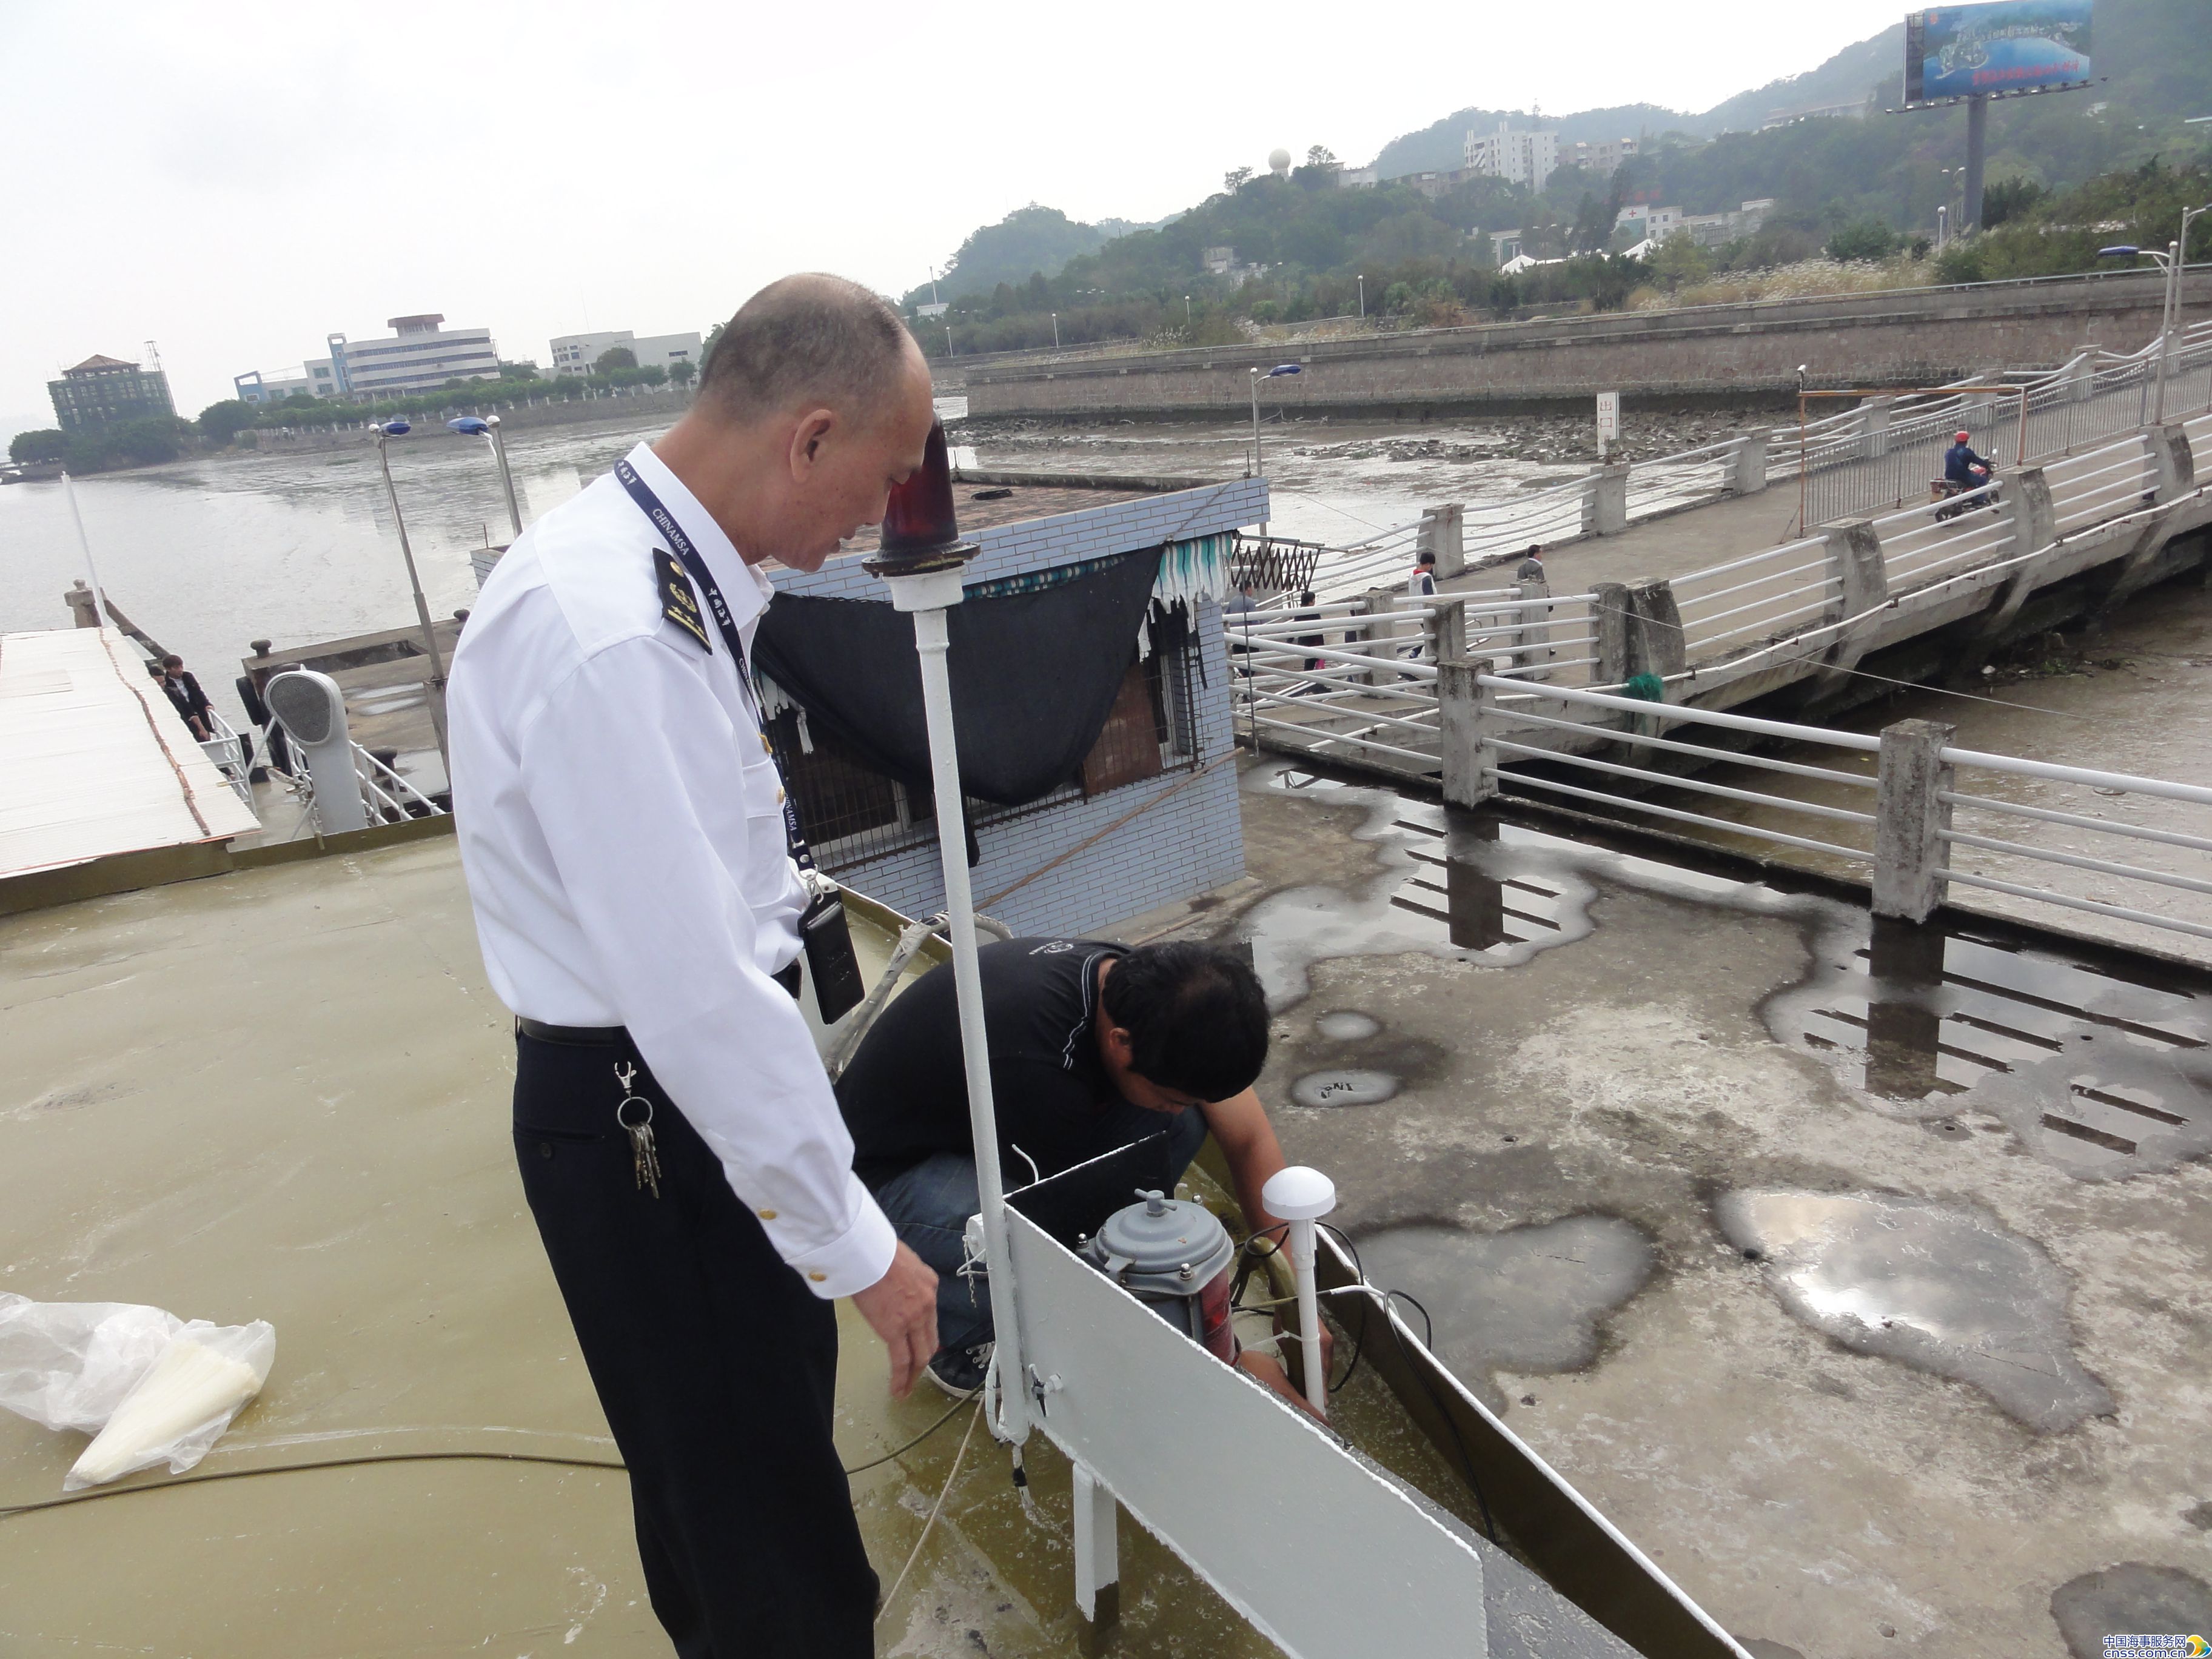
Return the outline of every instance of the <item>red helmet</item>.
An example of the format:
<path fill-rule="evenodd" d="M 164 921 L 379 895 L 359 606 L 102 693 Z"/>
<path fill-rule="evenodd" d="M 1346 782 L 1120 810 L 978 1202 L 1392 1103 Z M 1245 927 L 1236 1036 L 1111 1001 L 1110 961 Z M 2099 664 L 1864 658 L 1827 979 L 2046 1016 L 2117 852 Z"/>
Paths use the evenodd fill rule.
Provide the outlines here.
<path fill-rule="evenodd" d="M 1971 432 L 1963 429 L 1954 433 L 1954 441 L 1961 443 L 1971 442 Z"/>

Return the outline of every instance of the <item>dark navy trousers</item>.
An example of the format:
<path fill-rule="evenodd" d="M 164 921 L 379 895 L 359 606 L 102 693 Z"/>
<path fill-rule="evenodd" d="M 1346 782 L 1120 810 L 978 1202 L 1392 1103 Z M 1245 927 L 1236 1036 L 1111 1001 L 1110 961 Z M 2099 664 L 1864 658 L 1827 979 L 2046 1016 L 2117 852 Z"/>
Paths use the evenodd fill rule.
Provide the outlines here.
<path fill-rule="evenodd" d="M 731 1190 L 720 1164 L 659 1086 L 630 1042 L 558 1043 L 520 1035 L 513 1128 L 523 1186 L 614 1438 L 629 1470 L 639 1550 L 653 1609 L 684 1659 L 860 1659 L 871 1654 L 877 1590 L 832 1435 L 837 1341 L 835 1312 L 776 1255 L 758 1220 Z M 661 1196 L 636 1186 L 631 1142 L 614 1116 L 625 1091 L 615 1075 L 617 1063 L 637 1067 L 634 1091 L 653 1103 Z"/>

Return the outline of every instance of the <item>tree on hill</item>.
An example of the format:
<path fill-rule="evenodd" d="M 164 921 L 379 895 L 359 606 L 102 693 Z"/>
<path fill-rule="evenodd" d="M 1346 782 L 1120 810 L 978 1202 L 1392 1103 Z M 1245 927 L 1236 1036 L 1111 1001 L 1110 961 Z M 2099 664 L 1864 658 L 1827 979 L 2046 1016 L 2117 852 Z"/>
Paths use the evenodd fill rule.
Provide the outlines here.
<path fill-rule="evenodd" d="M 42 427 L 34 432 L 19 432 L 8 441 L 8 459 L 12 461 L 58 461 L 69 444 L 69 434 L 55 427 Z"/>
<path fill-rule="evenodd" d="M 937 279 L 937 291 L 943 299 L 990 293 L 1000 283 L 1024 284 L 1034 272 L 1050 278 L 1058 275 L 1073 258 L 1094 252 L 1106 241 L 1105 234 L 1095 226 L 1074 222 L 1059 210 L 1032 204 L 1013 212 L 995 225 L 979 228 L 963 242 L 950 267 Z M 908 306 L 928 300 L 931 287 L 925 283 L 903 297 Z"/>
<path fill-rule="evenodd" d="M 685 359 L 678 359 L 668 367 L 667 376 L 670 381 L 680 387 L 688 386 L 695 377 L 696 371 L 692 362 Z"/>
<path fill-rule="evenodd" d="M 601 353 L 594 362 L 594 373 L 600 375 L 610 375 L 617 370 L 635 369 L 638 366 L 635 352 L 626 346 L 616 345 Z"/>

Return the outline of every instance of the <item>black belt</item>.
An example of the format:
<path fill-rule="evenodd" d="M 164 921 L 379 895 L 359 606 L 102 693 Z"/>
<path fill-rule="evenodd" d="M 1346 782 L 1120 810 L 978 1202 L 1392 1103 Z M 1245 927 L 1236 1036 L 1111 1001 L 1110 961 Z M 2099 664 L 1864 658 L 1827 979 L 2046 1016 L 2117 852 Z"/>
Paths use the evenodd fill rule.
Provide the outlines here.
<path fill-rule="evenodd" d="M 626 1027 L 587 1027 L 560 1025 L 520 1016 L 515 1018 L 518 1034 L 544 1042 L 575 1046 L 605 1046 L 619 1044 L 629 1040 Z M 797 959 L 771 976 L 796 1000 L 801 994 L 802 975 L 800 960 Z"/>
<path fill-rule="evenodd" d="M 606 1046 L 622 1043 L 627 1039 L 626 1028 L 621 1026 L 605 1027 L 582 1027 L 555 1024 L 517 1016 L 516 1028 L 519 1034 L 542 1042 L 575 1046 Z"/>

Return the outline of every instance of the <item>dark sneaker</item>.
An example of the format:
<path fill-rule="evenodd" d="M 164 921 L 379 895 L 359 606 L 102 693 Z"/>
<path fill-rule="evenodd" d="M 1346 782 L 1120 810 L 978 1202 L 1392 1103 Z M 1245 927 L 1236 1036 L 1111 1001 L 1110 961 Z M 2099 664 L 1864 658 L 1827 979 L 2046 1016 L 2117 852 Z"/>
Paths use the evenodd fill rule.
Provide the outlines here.
<path fill-rule="evenodd" d="M 981 1390 L 992 1358 L 993 1344 L 984 1343 L 974 1346 L 941 1349 L 928 1363 L 927 1369 L 930 1380 L 944 1393 L 956 1401 L 972 1398 Z"/>

